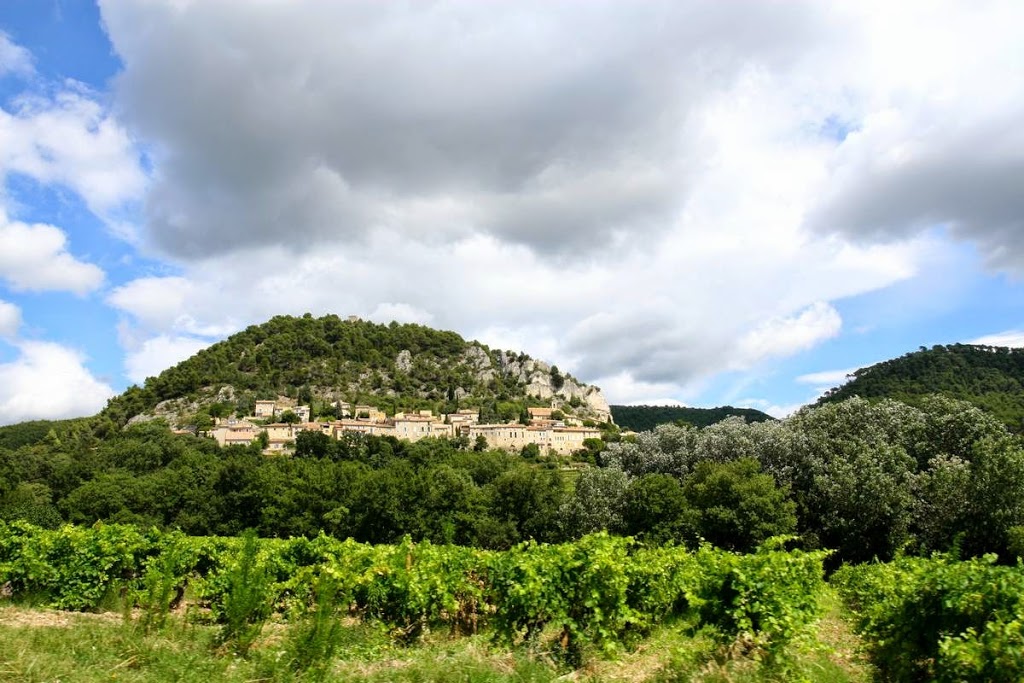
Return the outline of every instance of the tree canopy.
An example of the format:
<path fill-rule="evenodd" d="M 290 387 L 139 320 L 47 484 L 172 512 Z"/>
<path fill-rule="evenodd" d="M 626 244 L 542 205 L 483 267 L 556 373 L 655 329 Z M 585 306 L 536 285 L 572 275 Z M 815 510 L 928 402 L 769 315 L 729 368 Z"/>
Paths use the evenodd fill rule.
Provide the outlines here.
<path fill-rule="evenodd" d="M 239 413 L 249 414 L 254 400 L 289 396 L 301 403 L 313 402 L 325 393 L 356 403 L 375 405 L 391 413 L 401 410 L 431 409 L 439 412 L 472 407 L 487 415 L 516 417 L 529 406 L 549 405 L 546 401 L 530 398 L 520 377 L 502 371 L 510 359 L 520 364 L 533 359 L 524 353 L 493 350 L 448 331 L 439 331 L 422 325 L 391 323 L 386 325 L 328 315 L 318 318 L 307 314 L 301 317 L 277 316 L 260 325 L 254 325 L 200 351 L 188 359 L 111 399 L 102 414 L 121 426 L 134 416 L 151 410 L 161 401 L 195 395 L 202 389 L 230 386 L 235 392 L 235 407 Z M 552 381 L 560 387 L 572 376 L 551 368 Z M 480 373 L 479 361 L 488 358 L 493 371 Z M 316 415 L 331 406 L 323 404 L 312 406 Z"/>
<path fill-rule="evenodd" d="M 991 413 L 1014 431 L 1021 431 L 1024 426 L 1024 349 L 960 344 L 925 348 L 855 371 L 846 383 L 832 389 L 821 398 L 819 403 L 837 402 L 856 396 L 872 399 L 889 398 L 918 406 L 927 395 L 939 394 L 966 401 Z"/>

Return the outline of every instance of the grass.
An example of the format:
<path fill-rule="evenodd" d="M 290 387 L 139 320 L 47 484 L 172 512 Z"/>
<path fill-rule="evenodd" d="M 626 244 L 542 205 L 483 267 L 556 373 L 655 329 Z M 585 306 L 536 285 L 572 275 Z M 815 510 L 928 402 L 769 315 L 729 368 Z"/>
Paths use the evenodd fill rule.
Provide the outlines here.
<path fill-rule="evenodd" d="M 165 627 L 147 632 L 137 620 L 126 620 L 115 614 L 78 614 L 18 606 L 0 607 L 0 681 L 82 683 L 102 681 L 188 683 L 284 681 L 491 683 L 542 683 L 560 680 L 619 683 L 694 681 L 724 683 L 774 680 L 822 683 L 864 683 L 870 680 L 870 670 L 857 653 L 858 641 L 850 631 L 838 602 L 830 599 L 828 612 L 807 640 L 791 647 L 788 670 L 769 672 L 757 661 L 723 649 L 709 636 L 680 625 L 666 625 L 656 630 L 633 650 L 611 660 L 589 655 L 583 669 L 571 672 L 542 652 L 511 651 L 493 646 L 486 635 L 453 638 L 435 633 L 416 646 L 397 645 L 378 627 L 347 620 L 331 632 L 336 640 L 330 660 L 317 668 L 294 667 L 294 646 L 301 632 L 297 627 L 271 623 L 265 627 L 246 658 L 218 645 L 218 628 L 188 623 L 181 615 L 172 615 Z"/>

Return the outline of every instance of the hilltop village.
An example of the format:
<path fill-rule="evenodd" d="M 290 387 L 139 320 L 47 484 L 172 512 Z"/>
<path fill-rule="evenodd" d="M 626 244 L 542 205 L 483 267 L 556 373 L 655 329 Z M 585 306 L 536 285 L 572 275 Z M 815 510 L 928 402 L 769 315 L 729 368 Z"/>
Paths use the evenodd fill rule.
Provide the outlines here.
<path fill-rule="evenodd" d="M 222 446 L 251 444 L 266 434 L 264 451 L 268 453 L 284 452 L 293 448 L 298 434 L 304 431 L 318 431 L 338 440 L 352 433 L 377 436 L 392 436 L 399 439 L 415 441 L 425 438 L 467 438 L 471 444 L 482 440 L 490 448 L 519 452 L 525 447 L 535 445 L 543 452 L 568 455 L 585 447 L 585 440 L 601 438 L 601 431 L 594 427 L 584 426 L 580 420 L 550 408 L 528 407 L 529 424 L 515 423 L 480 424 L 478 409 L 464 409 L 447 415 L 436 415 L 427 409 L 412 413 L 399 412 L 390 417 L 377 408 L 367 405 L 352 405 L 342 402 L 335 404 L 342 419 L 325 422 L 310 421 L 310 407 L 305 405 L 289 406 L 270 399 L 255 402 L 254 416 L 218 419 L 213 429 L 206 432 Z"/>

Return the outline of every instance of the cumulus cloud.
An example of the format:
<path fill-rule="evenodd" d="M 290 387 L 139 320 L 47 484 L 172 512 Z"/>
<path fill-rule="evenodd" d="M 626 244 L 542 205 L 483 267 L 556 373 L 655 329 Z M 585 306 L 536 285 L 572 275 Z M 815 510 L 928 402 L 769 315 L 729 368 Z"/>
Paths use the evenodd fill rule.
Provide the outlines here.
<path fill-rule="evenodd" d="M 548 251 L 598 249 L 620 229 L 663 228 L 685 200 L 688 178 L 700 168 L 699 143 L 682 125 L 709 94 L 732 83 L 747 64 L 785 65 L 799 53 L 796 46 L 815 35 L 825 20 L 813 9 L 748 2 L 694 7 L 674 2 L 646 2 L 643 7 L 613 3 L 522 3 L 499 6 L 468 3 L 414 4 L 391 8 L 377 3 L 272 2 L 249 5 L 243 13 L 230 0 L 196 3 L 106 1 L 100 4 L 112 43 L 126 65 L 116 87 L 126 119 L 153 144 L 160 171 L 147 203 L 152 239 L 168 253 L 189 258 L 233 249 L 238 243 L 308 248 L 313 240 L 363 238 L 368 230 L 383 226 L 415 237 L 481 231 Z"/>
<path fill-rule="evenodd" d="M 184 276 L 141 278 L 116 288 L 108 299 L 142 335 L 196 336 L 189 331 L 231 320 L 237 329 L 280 313 L 351 314 L 380 322 L 393 318 L 423 322 L 479 339 L 496 348 L 513 348 L 553 362 L 583 379 L 617 389 L 608 395 L 617 401 L 654 399 L 680 394 L 681 387 L 742 361 L 746 366 L 769 354 L 793 353 L 835 332 L 839 317 L 831 307 L 800 298 L 823 293 L 839 297 L 876 278 L 885 281 L 866 251 L 855 268 L 828 271 L 837 266 L 823 250 L 818 277 L 808 273 L 790 281 L 796 292 L 769 286 L 748 290 L 742 286 L 724 287 L 716 298 L 695 295 L 708 289 L 702 279 L 711 271 L 694 267 L 671 249 L 642 261 L 596 267 L 585 264 L 559 265 L 532 256 L 528 250 L 476 237 L 453 247 L 431 247 L 382 236 L 366 247 L 334 250 L 295 259 L 276 247 L 228 255 L 191 265 Z M 754 270 L 770 281 L 782 281 L 803 263 L 799 260 L 767 261 Z M 765 327 L 759 322 L 768 311 L 772 325 Z M 291 265 L 284 270 L 274 265 L 284 259 Z M 865 276 L 857 284 L 850 282 L 858 273 Z M 849 278 L 832 279 L 833 271 Z M 800 294 L 808 281 L 815 286 Z"/>
<path fill-rule="evenodd" d="M 0 425 L 9 424 L 32 419 L 61 419 L 96 414 L 114 393 L 111 387 L 94 377 L 84 365 L 85 359 L 79 352 L 55 343 L 36 341 L 21 341 L 16 344 L 19 354 L 13 361 L 0 364 Z"/>
<path fill-rule="evenodd" d="M 855 129 L 842 141 L 831 164 L 828 191 L 809 214 L 809 225 L 824 232 L 838 232 L 863 240 L 893 240 L 941 225 L 955 236 L 973 242 L 995 269 L 1024 272 L 1024 136 L 1018 123 L 1024 116 L 1024 83 L 1019 76 L 1024 67 L 1024 54 L 1014 46 L 1021 44 L 1024 4 L 1010 2 L 928 4 L 925 10 L 915 2 L 891 6 L 860 26 L 869 47 L 862 52 L 861 81 L 851 80 L 850 88 L 863 94 Z M 952 45 L 964 46 L 970 58 L 962 51 L 948 48 Z"/>
<path fill-rule="evenodd" d="M 74 82 L 67 82 L 53 95 L 40 95 L 29 91 L 13 99 L 10 111 L 0 108 L 0 176 L 16 173 L 26 175 L 43 184 L 64 186 L 78 194 L 94 214 L 115 224 L 120 220 L 118 209 L 141 196 L 147 180 L 139 164 L 138 153 L 126 131 L 86 88 Z"/>
<path fill-rule="evenodd" d="M 181 266 L 173 277 L 143 277 L 116 288 L 107 301 L 122 312 L 136 339 L 211 338 L 280 313 L 336 313 L 424 322 L 552 360 L 585 380 L 600 382 L 616 402 L 671 396 L 684 400 L 716 371 L 748 369 L 840 335 L 843 324 L 833 302 L 914 277 L 948 249 L 941 236 L 919 230 L 931 220 L 950 222 L 949 212 L 884 211 L 894 229 L 868 232 L 854 211 L 881 204 L 889 187 L 872 179 L 887 168 L 944 167 L 955 139 L 990 167 L 1003 149 L 1014 164 L 1015 132 L 989 124 L 1015 120 L 1019 79 L 1008 79 L 1017 56 L 1012 3 L 960 6 L 793 3 L 614 3 L 420 4 L 265 2 L 239 7 L 228 0 L 202 2 L 101 0 L 104 22 L 125 69 L 114 85 L 118 110 L 152 155 L 154 174 L 145 199 L 144 244 Z M 976 32 L 996 18 L 1004 20 L 979 53 L 964 60 L 933 24 Z M 970 191 L 944 197 L 966 216 Z M 923 21 L 923 42 L 916 41 L 915 20 Z M 916 152 L 918 139 L 939 157 Z M 982 236 L 952 229 L 984 246 Z"/>
<path fill-rule="evenodd" d="M 140 384 L 144 382 L 146 378 L 159 375 L 163 371 L 188 358 L 200 350 L 210 345 L 211 342 L 191 337 L 159 335 L 145 340 L 137 347 L 126 352 L 125 373 L 131 381 Z"/>
<path fill-rule="evenodd" d="M 67 239 L 65 233 L 54 226 L 42 224 L 31 225 L 19 222 L 7 222 L 0 210 L 0 244 L 4 245 L 0 253 L 0 277 L 16 290 L 63 290 L 84 294 L 97 288 L 103 283 L 104 272 L 98 266 L 80 261 L 67 251 Z"/>
<path fill-rule="evenodd" d="M 6 301 L 0 300 L 0 338 L 14 339 L 21 325 L 21 311 L 17 306 Z"/>
<path fill-rule="evenodd" d="M 31 54 L 0 31 L 0 75 L 6 72 L 20 78 L 22 92 L 6 101 L 0 109 L 0 245 L 0 278 L 17 290 L 67 290 L 81 295 L 101 286 L 105 274 L 97 266 L 81 261 L 69 252 L 67 234 L 57 226 L 37 223 L 31 224 L 8 218 L 18 200 L 7 195 L 8 183 L 12 176 L 25 176 L 42 185 L 69 189 L 78 195 L 94 214 L 120 229 L 120 211 L 126 204 L 140 196 L 145 180 L 134 146 L 126 131 L 84 86 L 72 81 L 59 84 L 45 84 L 34 79 Z"/>

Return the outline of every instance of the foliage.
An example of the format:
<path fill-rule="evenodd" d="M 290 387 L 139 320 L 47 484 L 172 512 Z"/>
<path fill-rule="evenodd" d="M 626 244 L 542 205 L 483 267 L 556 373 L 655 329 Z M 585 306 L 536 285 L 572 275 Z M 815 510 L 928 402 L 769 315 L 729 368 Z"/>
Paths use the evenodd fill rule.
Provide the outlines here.
<path fill-rule="evenodd" d="M 699 538 L 697 517 L 700 513 L 691 507 L 678 480 L 672 476 L 654 473 L 645 475 L 631 482 L 625 496 L 624 524 L 626 532 L 650 543 L 684 543 L 695 545 Z"/>
<path fill-rule="evenodd" d="M 529 395 L 517 372 L 505 371 L 511 360 L 521 363 L 530 360 L 527 355 L 493 350 L 477 342 L 467 341 L 454 332 L 434 330 L 417 324 L 377 324 L 330 315 L 316 318 L 309 314 L 300 317 L 278 316 L 260 325 L 254 325 L 202 351 L 110 400 L 101 416 L 121 426 L 132 417 L 152 410 L 161 401 L 201 395 L 203 404 L 222 404 L 219 390 L 230 386 L 239 414 L 251 415 L 255 399 L 287 395 L 305 404 L 338 400 L 373 405 L 391 414 L 401 410 L 479 408 L 483 415 L 516 418 L 529 406 L 549 404 Z M 551 368 L 551 380 L 559 390 L 570 376 Z M 486 359 L 497 372 L 480 374 L 480 359 Z M 409 363 L 397 362 L 402 351 L 409 352 Z"/>
<path fill-rule="evenodd" d="M 312 588 L 313 604 L 301 610 L 297 618 L 293 618 L 296 623 L 288 636 L 289 667 L 297 672 L 311 674 L 312 680 L 325 680 L 328 670 L 328 666 L 338 649 L 342 636 L 341 613 L 337 585 L 330 576 L 325 575 L 318 577 Z"/>
<path fill-rule="evenodd" d="M 891 563 L 844 567 L 833 579 L 850 605 L 858 614 L 858 628 L 867 640 L 874 661 L 885 680 L 983 681 L 1021 681 L 1024 673 L 1024 568 L 997 565 L 993 555 L 960 562 L 946 555 L 932 558 L 901 558 Z"/>
<path fill-rule="evenodd" d="M 104 436 L 66 431 L 12 451 L 0 449 L 0 520 L 25 520 L 55 529 L 64 521 L 129 523 L 199 535 L 236 535 L 251 527 L 264 537 L 315 536 L 321 532 L 371 543 L 396 543 L 407 535 L 412 539 L 503 550 L 526 540 L 559 542 L 602 530 L 633 535 L 648 544 L 672 540 L 695 547 L 698 537 L 735 549 L 750 549 L 772 534 L 796 532 L 806 547 L 832 548 L 830 563 L 892 558 L 901 547 L 923 554 L 958 547 L 967 557 L 993 552 L 1006 559 L 1015 543 L 1011 530 L 1024 524 L 1024 449 L 1019 438 L 983 411 L 952 399 L 935 396 L 914 407 L 893 401 L 856 399 L 803 410 L 784 421 L 749 423 L 733 417 L 703 429 L 666 425 L 608 445 L 595 456 L 598 467 L 566 472 L 541 459 L 468 448 L 458 440 L 426 439 L 412 443 L 391 438 L 354 435 L 335 440 L 315 431 L 299 435 L 294 457 L 264 457 L 256 446 L 220 448 L 212 439 L 174 434 L 158 420 L 113 431 Z"/>
<path fill-rule="evenodd" d="M 749 647 L 763 649 L 771 659 L 783 652 L 785 644 L 804 633 L 807 627 L 820 612 L 820 596 L 824 586 L 822 564 L 827 552 L 780 551 L 770 542 L 754 553 L 743 555 L 720 554 L 718 563 L 708 572 L 711 578 L 710 590 L 698 597 L 703 620 L 720 628 L 724 637 L 731 641 L 737 639 Z"/>
<path fill-rule="evenodd" d="M 235 562 L 229 564 L 224 576 L 226 587 L 219 610 L 215 612 L 223 624 L 219 639 L 223 643 L 228 645 L 240 655 L 245 656 L 255 641 L 270 613 L 272 604 L 269 579 L 265 567 L 260 564 L 258 541 L 255 533 L 250 531 L 243 538 L 242 546 Z"/>
<path fill-rule="evenodd" d="M 95 609 L 110 591 L 117 591 L 120 583 L 138 576 L 147 553 L 153 546 L 153 542 L 134 527 L 117 525 L 98 525 L 93 528 L 65 526 L 57 530 L 42 530 L 27 523 L 18 521 L 10 524 L 0 523 L 0 584 L 9 583 L 13 591 L 28 594 L 59 609 L 80 610 Z"/>
<path fill-rule="evenodd" d="M 697 427 L 706 427 L 730 417 L 740 417 L 749 422 L 771 421 L 775 418 L 759 410 L 748 408 L 735 408 L 731 406 L 724 406 L 712 408 L 697 408 L 678 406 L 655 406 L 641 405 L 637 406 L 611 405 L 611 410 L 614 421 L 623 429 L 639 432 L 652 430 L 661 424 L 672 424 Z"/>
<path fill-rule="evenodd" d="M 695 511 L 697 535 L 718 547 L 746 552 L 752 550 L 773 536 L 789 534 L 796 530 L 795 503 L 788 499 L 787 491 L 776 486 L 772 477 L 761 473 L 759 462 L 750 458 L 743 458 L 732 462 L 720 463 L 705 461 L 698 464 L 692 476 L 686 479 L 682 492 L 690 508 Z"/>
<path fill-rule="evenodd" d="M 812 604 L 817 600 L 823 553 L 786 552 L 767 547 L 755 555 L 742 556 L 706 547 L 695 554 L 681 547 L 641 548 L 630 539 L 593 534 L 573 543 L 548 545 L 528 542 L 500 552 L 404 541 L 392 546 L 372 546 L 320 536 L 313 539 L 259 540 L 251 533 L 240 539 L 217 539 L 141 533 L 126 525 L 46 530 L 19 523 L 0 526 L 0 582 L 10 582 L 16 595 L 46 595 L 47 604 L 67 608 L 95 608 L 101 595 L 119 582 L 133 596 L 157 595 L 161 606 L 167 594 L 158 586 L 179 586 L 188 581 L 222 627 L 219 641 L 246 655 L 272 609 L 304 622 L 307 604 L 320 604 L 319 624 L 306 622 L 294 647 L 310 649 L 298 659 L 329 651 L 334 605 L 351 605 L 360 619 L 384 625 L 395 639 L 410 643 L 433 629 L 466 634 L 489 628 L 500 642 L 535 642 L 549 625 L 558 631 L 557 645 L 569 662 L 577 662 L 586 646 L 610 654 L 667 618 L 688 618 L 714 626 L 724 642 L 739 639 L 770 654 L 813 618 Z M 116 581 L 109 574 L 112 558 L 126 567 L 148 567 L 164 575 L 158 581 L 154 572 L 121 574 Z M 104 550 L 87 556 L 53 550 L 67 537 L 75 537 L 78 549 L 98 547 Z M 296 662 L 295 667 L 311 666 L 309 659 Z"/>
<path fill-rule="evenodd" d="M 623 531 L 623 509 L 630 478 L 622 470 L 615 468 L 591 468 L 582 471 L 576 480 L 573 492 L 560 507 L 558 512 L 560 528 L 565 538 L 576 538 L 603 530 L 614 533 Z"/>
<path fill-rule="evenodd" d="M 822 398 L 821 402 L 837 402 L 856 396 L 873 399 L 890 398 L 919 406 L 926 395 L 939 394 L 966 401 L 989 412 L 1014 431 L 1024 429 L 1024 349 L 954 344 L 945 346 L 922 347 L 917 351 L 855 371 L 848 382 L 831 390 Z"/>
<path fill-rule="evenodd" d="M 1020 440 L 989 415 L 967 403 L 941 396 L 921 398 L 920 408 L 889 400 L 873 401 L 858 398 L 806 409 L 783 421 L 748 424 L 734 417 L 702 429 L 665 424 L 630 441 L 610 444 L 598 459 L 603 466 L 619 468 L 635 479 L 655 474 L 672 476 L 691 491 L 690 505 L 707 521 L 716 513 L 732 520 L 732 527 L 751 528 L 737 520 L 737 503 L 716 506 L 713 495 L 695 501 L 697 469 L 752 459 L 785 495 L 777 498 L 782 513 L 795 503 L 796 531 L 809 547 L 835 548 L 831 563 L 885 559 L 908 546 L 922 553 L 957 546 L 970 556 L 992 551 L 1006 557 L 1012 527 L 1024 525 L 1024 453 Z M 788 524 L 770 529 L 744 543 L 746 547 L 783 528 L 792 528 Z M 720 544 L 734 542 L 703 533 Z M 629 532 L 642 535 L 645 531 L 635 526 Z"/>

